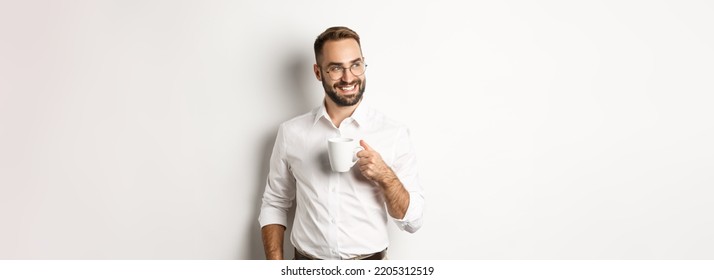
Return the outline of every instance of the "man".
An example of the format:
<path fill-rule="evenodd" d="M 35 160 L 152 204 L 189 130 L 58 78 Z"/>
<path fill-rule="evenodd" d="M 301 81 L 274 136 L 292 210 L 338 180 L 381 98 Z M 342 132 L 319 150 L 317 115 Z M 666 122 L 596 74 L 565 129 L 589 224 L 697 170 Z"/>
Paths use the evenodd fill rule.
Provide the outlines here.
<path fill-rule="evenodd" d="M 280 125 L 270 161 L 270 167 L 259 219 L 264 247 L 267 259 L 283 259 L 283 240 L 287 222 L 287 210 L 297 201 L 291 241 L 295 248 L 295 259 L 384 259 L 389 242 L 387 227 L 389 214 L 400 229 L 413 233 L 421 227 L 424 200 L 421 187 L 417 181 L 416 161 L 407 128 L 390 120 L 380 113 L 361 104 L 366 85 L 365 64 L 358 34 L 346 27 L 331 27 L 318 36 L 314 44 L 316 63 L 313 68 L 317 80 L 321 81 L 326 95 L 322 105 L 308 113 L 292 119 Z M 332 172 L 327 153 L 327 139 L 334 137 L 349 137 L 361 140 L 360 145 L 365 149 L 357 153 L 358 162 L 349 172 Z"/>

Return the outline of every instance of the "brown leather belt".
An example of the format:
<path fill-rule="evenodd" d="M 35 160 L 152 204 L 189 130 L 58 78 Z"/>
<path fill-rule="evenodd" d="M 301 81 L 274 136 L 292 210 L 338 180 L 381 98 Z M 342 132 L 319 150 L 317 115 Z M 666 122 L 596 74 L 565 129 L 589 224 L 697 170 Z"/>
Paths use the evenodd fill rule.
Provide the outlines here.
<path fill-rule="evenodd" d="M 356 258 L 353 260 L 383 260 L 386 255 L 386 253 L 387 249 L 383 250 L 383 251 L 368 255 Z M 295 260 L 322 260 L 317 258 L 307 256 L 301 253 L 296 249 L 294 250 L 295 254 Z"/>

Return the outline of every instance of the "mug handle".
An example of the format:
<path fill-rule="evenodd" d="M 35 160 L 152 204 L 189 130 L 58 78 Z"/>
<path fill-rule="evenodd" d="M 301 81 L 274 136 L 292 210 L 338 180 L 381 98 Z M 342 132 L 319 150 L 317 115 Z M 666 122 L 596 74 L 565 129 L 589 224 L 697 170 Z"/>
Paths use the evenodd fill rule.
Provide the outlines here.
<path fill-rule="evenodd" d="M 359 151 L 364 150 L 364 148 L 360 146 L 353 148 L 353 159 L 354 159 L 351 164 L 351 166 L 355 166 L 353 165 L 360 160 L 359 159 L 356 155 Z"/>

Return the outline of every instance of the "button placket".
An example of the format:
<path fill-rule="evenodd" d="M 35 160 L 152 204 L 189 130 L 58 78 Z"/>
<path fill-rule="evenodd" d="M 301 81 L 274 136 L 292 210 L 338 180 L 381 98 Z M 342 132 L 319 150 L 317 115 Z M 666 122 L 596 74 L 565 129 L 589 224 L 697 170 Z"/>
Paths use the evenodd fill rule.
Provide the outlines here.
<path fill-rule="evenodd" d="M 330 235 L 328 237 L 330 252 L 333 258 L 340 259 L 339 228 L 337 222 L 338 223 L 340 199 L 338 189 L 342 183 L 341 173 L 335 172 L 330 172 L 329 180 L 328 205 L 328 226 Z M 340 127 L 333 130 L 331 137 L 345 137 L 343 131 L 344 126 L 340 125 Z"/>
<path fill-rule="evenodd" d="M 336 223 L 335 222 L 335 214 L 338 208 L 338 198 L 336 190 L 340 182 L 339 173 L 333 172 L 331 170 L 329 178 L 328 207 L 328 218 L 329 224 L 328 226 L 330 235 L 329 235 L 328 239 L 330 250 L 331 255 L 332 253 L 333 258 L 339 258 L 338 249 L 339 243 L 338 245 L 339 236 L 338 238 L 339 231 Z M 335 128 L 331 134 L 331 137 L 342 137 L 341 133 L 339 128 Z"/>

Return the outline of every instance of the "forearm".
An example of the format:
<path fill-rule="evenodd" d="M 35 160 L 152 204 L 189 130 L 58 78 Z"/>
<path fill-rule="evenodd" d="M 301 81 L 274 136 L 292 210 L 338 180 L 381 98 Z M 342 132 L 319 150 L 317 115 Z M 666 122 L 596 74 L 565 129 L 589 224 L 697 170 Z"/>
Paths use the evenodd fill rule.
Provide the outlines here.
<path fill-rule="evenodd" d="M 410 201 L 410 197 L 408 192 L 403 185 L 394 172 L 390 169 L 387 175 L 377 183 L 383 188 L 386 203 L 389 215 L 397 219 L 403 219 L 407 211 Z"/>
<path fill-rule="evenodd" d="M 266 259 L 271 260 L 282 260 L 284 255 L 283 252 L 283 243 L 285 228 L 283 225 L 277 224 L 270 224 L 262 227 L 261 232 L 264 248 Z"/>

